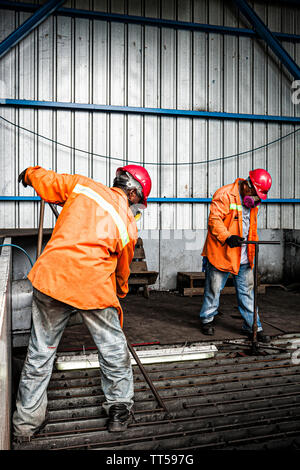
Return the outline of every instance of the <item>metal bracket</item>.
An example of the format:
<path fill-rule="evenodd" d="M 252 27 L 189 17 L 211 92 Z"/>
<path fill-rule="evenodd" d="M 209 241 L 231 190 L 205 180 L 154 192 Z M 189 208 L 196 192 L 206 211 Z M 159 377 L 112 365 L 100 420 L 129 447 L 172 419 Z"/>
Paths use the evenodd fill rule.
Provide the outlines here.
<path fill-rule="evenodd" d="M 250 22 L 254 29 L 261 38 L 266 41 L 267 44 L 273 51 L 286 68 L 287 68 L 294 78 L 300 80 L 300 68 L 278 41 L 274 35 L 267 27 L 255 12 L 249 5 L 246 0 L 233 0 L 236 5 L 246 18 Z"/>
<path fill-rule="evenodd" d="M 5 39 L 1 42 L 0 47 L 0 58 L 4 56 L 10 49 L 16 45 L 31 32 L 40 24 L 45 20 L 66 1 L 64 0 L 50 0 L 40 8 L 29 18 L 14 31 Z"/>

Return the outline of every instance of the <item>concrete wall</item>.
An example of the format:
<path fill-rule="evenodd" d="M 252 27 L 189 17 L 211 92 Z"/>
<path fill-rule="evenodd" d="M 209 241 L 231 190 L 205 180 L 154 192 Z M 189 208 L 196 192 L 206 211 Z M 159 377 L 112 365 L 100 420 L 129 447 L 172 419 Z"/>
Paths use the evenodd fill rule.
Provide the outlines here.
<path fill-rule="evenodd" d="M 10 450 L 10 434 L 11 412 L 11 291 L 11 285 L 10 281 L 11 275 L 11 248 L 7 247 L 3 247 L 1 252 L 0 261 L 0 450 Z M 11 243 L 10 239 L 6 238 L 4 243 Z"/>

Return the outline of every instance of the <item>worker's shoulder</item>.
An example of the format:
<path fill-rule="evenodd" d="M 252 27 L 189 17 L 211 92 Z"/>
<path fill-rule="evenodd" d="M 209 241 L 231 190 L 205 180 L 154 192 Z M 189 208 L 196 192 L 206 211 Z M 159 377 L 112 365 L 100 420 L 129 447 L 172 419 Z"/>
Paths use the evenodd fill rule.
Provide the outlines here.
<path fill-rule="evenodd" d="M 213 196 L 213 199 L 218 198 L 222 198 L 220 199 L 227 198 L 229 199 L 231 194 L 234 194 L 235 184 L 236 183 L 232 183 L 223 186 L 216 190 L 216 191 Z"/>
<path fill-rule="evenodd" d="M 102 183 L 93 179 L 92 178 L 81 175 L 75 175 L 78 176 L 77 183 L 90 189 L 101 194 L 102 192 L 107 193 L 108 196 L 110 193 L 110 188 Z"/>
<path fill-rule="evenodd" d="M 123 208 L 126 212 L 128 208 L 127 198 L 124 192 L 119 188 L 111 187 L 107 186 L 100 182 L 92 179 L 88 177 L 78 175 L 79 177 L 76 183 L 86 188 L 100 196 L 119 210 Z"/>

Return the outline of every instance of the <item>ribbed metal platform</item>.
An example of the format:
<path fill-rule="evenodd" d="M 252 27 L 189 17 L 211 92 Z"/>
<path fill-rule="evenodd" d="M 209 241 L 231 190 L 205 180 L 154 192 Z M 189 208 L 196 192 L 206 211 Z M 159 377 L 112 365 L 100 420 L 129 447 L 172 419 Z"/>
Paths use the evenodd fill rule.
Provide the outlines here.
<path fill-rule="evenodd" d="M 101 404 L 104 400 L 100 384 L 99 369 L 75 370 L 60 372 L 54 370 L 48 390 L 48 405 L 50 421 L 41 434 L 30 442 L 22 445 L 15 445 L 15 449 L 55 450 L 64 449 L 142 450 L 251 449 L 300 449 L 300 364 L 290 348 L 291 335 L 285 335 L 273 342 L 273 349 L 261 349 L 261 354 L 257 356 L 248 355 L 247 345 L 219 344 L 216 356 L 212 359 L 144 366 L 156 387 L 168 410 L 168 416 L 159 406 L 138 368 L 134 365 L 135 394 L 134 419 L 125 433 L 109 433 L 106 429 L 106 419 L 101 410 Z"/>

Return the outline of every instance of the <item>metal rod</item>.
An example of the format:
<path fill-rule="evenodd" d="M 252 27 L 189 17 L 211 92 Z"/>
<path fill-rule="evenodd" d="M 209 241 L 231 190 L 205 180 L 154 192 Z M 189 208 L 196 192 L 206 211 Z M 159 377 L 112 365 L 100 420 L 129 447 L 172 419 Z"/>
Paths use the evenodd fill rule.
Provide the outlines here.
<path fill-rule="evenodd" d="M 50 203 L 49 204 L 49 205 L 52 211 L 56 218 L 56 220 L 59 216 L 59 213 L 56 208 L 54 204 Z"/>
<path fill-rule="evenodd" d="M 43 229 L 44 214 L 45 208 L 45 201 L 43 200 L 41 200 L 40 210 L 40 214 L 39 227 L 38 233 L 37 252 L 37 258 L 40 256 L 42 249 Z"/>
<path fill-rule="evenodd" d="M 254 276 L 254 310 L 253 327 L 252 348 L 252 349 L 254 353 L 257 347 L 256 342 L 257 344 L 257 296 L 258 276 L 258 263 L 259 245 L 255 243 L 255 255 Z"/>
<path fill-rule="evenodd" d="M 1 42 L 0 47 L 0 58 L 4 56 L 10 49 L 16 45 L 31 32 L 36 28 L 44 21 L 56 10 L 64 3 L 64 0 L 49 0 L 46 4 L 42 6 L 31 16 L 22 24 L 6 38 Z"/>
<path fill-rule="evenodd" d="M 262 241 L 264 240 L 260 241 L 248 241 L 244 240 L 246 241 L 242 241 L 242 244 L 247 244 L 245 245 L 250 244 L 258 245 L 265 244 L 281 244 L 281 242 L 279 241 Z"/>
<path fill-rule="evenodd" d="M 82 111 L 131 114 L 146 115 L 199 118 L 235 120 L 276 122 L 300 124 L 300 117 L 294 116 L 268 115 L 262 114 L 235 113 L 212 111 L 207 111 L 187 110 L 172 108 L 159 108 L 113 105 L 108 105 L 85 103 L 61 102 L 34 100 L 17 99 L 7 98 L 0 98 L 0 106 L 21 107 L 36 109 L 46 109 L 65 110 Z"/>
<path fill-rule="evenodd" d="M 148 198 L 147 202 L 154 203 L 211 203 L 212 199 L 210 198 L 168 198 L 170 197 L 157 198 Z M 39 201 L 42 199 L 38 196 L 5 196 L 0 196 L 0 201 L 12 201 L 25 202 L 32 201 L 30 202 Z M 300 204 L 300 198 L 275 198 L 271 198 L 263 202 L 263 204 L 296 204 Z M 281 242 L 272 242 L 272 244 L 278 244 Z M 266 243 L 271 243 L 270 241 Z"/>
<path fill-rule="evenodd" d="M 279 59 L 282 64 L 286 67 L 291 74 L 296 80 L 300 80 L 300 68 L 294 60 L 283 47 L 261 19 L 253 9 L 247 2 L 246 0 L 234 0 L 234 2 L 238 8 L 250 23 L 260 38 L 264 40 L 269 47 L 275 54 Z"/>
<path fill-rule="evenodd" d="M 253 312 L 254 318 L 253 316 L 252 337 L 252 354 L 257 354 L 257 312 L 258 308 L 257 303 L 258 278 L 258 267 L 259 245 L 262 244 L 277 244 L 275 245 L 282 243 L 279 241 L 248 241 L 250 240 L 241 242 L 242 245 L 254 244 L 255 246 L 254 272 L 254 299 Z"/>
<path fill-rule="evenodd" d="M 166 407 L 156 389 L 152 381 L 146 372 L 146 371 L 141 362 L 133 347 L 130 345 L 128 341 L 127 340 L 128 347 L 130 351 L 141 371 L 150 388 L 156 399 L 159 405 L 164 411 L 168 413 L 168 411 Z"/>
<path fill-rule="evenodd" d="M 100 20 L 110 22 L 116 22 L 128 24 L 135 24 L 143 26 L 151 26 L 202 32 L 209 33 L 225 34 L 229 35 L 258 38 L 257 32 L 249 28 L 242 28 L 230 26 L 225 26 L 199 23 L 173 20 L 168 19 L 129 15 L 125 15 L 113 13 L 101 12 L 75 8 L 59 7 L 54 13 L 54 15 L 67 16 L 74 18 L 78 18 Z M 30 3 L 25 3 L 1 0 L 0 3 L 0 8 L 20 11 L 35 12 L 40 6 Z M 299 41 L 300 35 L 273 31 L 272 34 L 278 39 L 288 41 Z M 298 0 L 293 1 L 288 1 L 296 7 Z"/>

